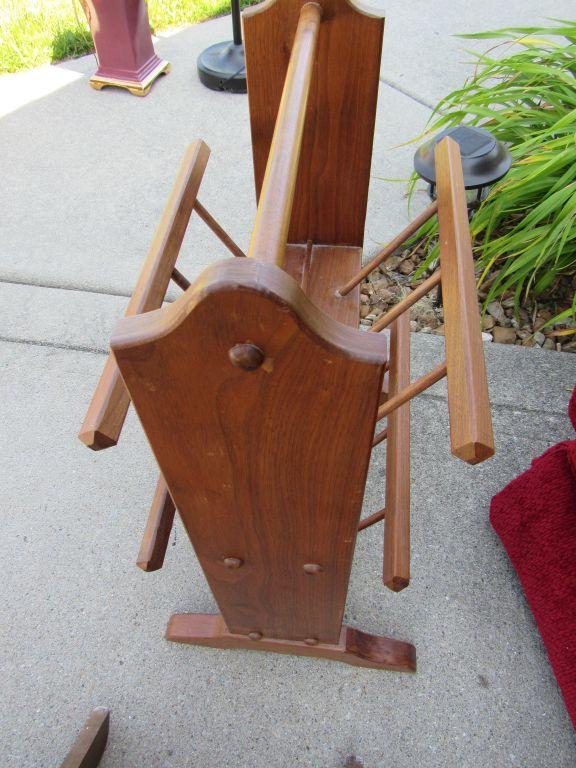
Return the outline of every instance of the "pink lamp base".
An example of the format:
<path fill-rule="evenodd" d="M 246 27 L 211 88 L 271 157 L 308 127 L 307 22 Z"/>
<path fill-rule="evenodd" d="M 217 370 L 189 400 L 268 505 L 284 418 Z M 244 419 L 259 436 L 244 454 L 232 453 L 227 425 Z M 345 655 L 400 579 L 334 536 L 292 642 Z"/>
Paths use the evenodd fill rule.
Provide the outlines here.
<path fill-rule="evenodd" d="M 141 96 L 147 96 L 155 79 L 161 75 L 169 72 L 171 67 L 170 63 L 154 55 L 148 62 L 135 73 L 128 73 L 120 78 L 118 71 L 114 74 L 107 72 L 105 68 L 99 67 L 95 73 L 90 79 L 90 84 L 94 89 L 99 90 L 107 86 L 111 86 L 124 88 L 134 95 Z"/>

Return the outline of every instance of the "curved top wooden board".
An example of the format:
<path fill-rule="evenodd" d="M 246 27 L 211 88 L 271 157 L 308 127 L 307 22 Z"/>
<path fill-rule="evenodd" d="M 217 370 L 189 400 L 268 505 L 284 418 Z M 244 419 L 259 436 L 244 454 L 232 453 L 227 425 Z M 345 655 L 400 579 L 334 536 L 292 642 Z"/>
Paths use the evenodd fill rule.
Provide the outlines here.
<path fill-rule="evenodd" d="M 339 637 L 386 356 L 386 338 L 356 331 L 330 319 L 312 304 L 295 281 L 278 267 L 249 260 L 236 260 L 213 265 L 169 308 L 121 320 L 110 344 L 151 446 L 229 630 L 239 634 L 258 633 L 266 637 L 336 643 Z M 234 354 L 239 345 L 262 350 L 254 371 L 241 368 Z"/>
<path fill-rule="evenodd" d="M 362 246 L 363 242 L 378 91 L 384 20 L 361 9 L 347 0 L 317 0 L 323 11 L 318 42 L 317 58 L 312 78 L 296 189 L 288 238 L 288 242 Z M 256 191 L 259 198 L 300 9 L 306 0 L 268 0 L 261 4 L 242 11 Z"/>

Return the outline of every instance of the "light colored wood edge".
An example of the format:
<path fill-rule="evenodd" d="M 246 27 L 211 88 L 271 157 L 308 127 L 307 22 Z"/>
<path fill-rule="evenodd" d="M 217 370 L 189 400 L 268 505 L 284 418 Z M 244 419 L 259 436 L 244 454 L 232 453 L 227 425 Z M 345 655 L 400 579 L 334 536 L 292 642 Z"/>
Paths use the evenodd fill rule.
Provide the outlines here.
<path fill-rule="evenodd" d="M 384 14 L 378 12 L 377 8 L 361 2 L 356 2 L 353 0 L 345 0 L 348 6 L 358 13 L 367 17 L 381 20 L 384 19 Z M 263 2 L 257 4 L 243 9 L 242 14 L 243 19 L 249 19 L 260 14 L 264 13 L 271 8 L 277 3 L 286 0 L 263 0 Z M 308 0 L 303 0 L 303 3 Z"/>
<path fill-rule="evenodd" d="M 97 707 L 91 713 L 70 750 L 59 768 L 96 768 L 99 764 L 107 743 L 110 713 L 109 709 L 102 707 Z"/>
<path fill-rule="evenodd" d="M 163 564 L 173 525 L 175 513 L 175 506 L 163 476 L 160 474 L 146 524 L 137 560 L 137 566 L 147 572 L 152 572 L 160 569 Z"/>
<path fill-rule="evenodd" d="M 135 289 L 126 311 L 127 316 L 143 313 L 161 306 L 174 268 L 210 153 L 209 147 L 202 140 L 195 140 L 187 150 L 179 169 L 173 188 L 164 210 Z M 100 450 L 117 444 L 130 403 L 130 399 L 114 360 L 109 355 L 89 406 L 78 439 L 93 450 Z"/>
<path fill-rule="evenodd" d="M 436 146 L 435 157 L 437 187 L 441 274 L 444 313 L 451 442 L 452 453 L 469 464 L 476 464 L 494 455 L 494 442 L 480 322 L 476 282 L 464 183 L 459 145 L 447 136 Z"/>
<path fill-rule="evenodd" d="M 318 309 L 304 293 L 296 281 L 279 267 L 250 259 L 234 259 L 220 262 L 209 267 L 203 272 L 188 291 L 164 308 L 138 316 L 122 318 L 117 324 L 110 343 L 113 351 L 149 344 L 162 338 L 178 328 L 192 310 L 209 294 L 228 288 L 237 291 L 244 290 L 267 295 L 294 311 L 302 322 L 303 329 L 317 338 L 325 347 L 356 361 L 383 365 L 387 358 L 386 338 L 377 334 L 370 335 L 347 326 L 334 320 Z"/>
<path fill-rule="evenodd" d="M 283 263 L 289 228 L 300 157 L 305 119 L 315 54 L 322 14 L 322 7 L 312 1 L 302 6 L 290 58 L 270 149 L 253 231 L 248 251 L 249 257 L 279 265 Z"/>
<path fill-rule="evenodd" d="M 385 508 L 383 582 L 391 590 L 397 592 L 408 586 L 410 579 L 410 405 L 408 401 L 389 414 L 387 422 L 387 432 Z M 401 392 L 410 387 L 410 323 L 408 314 L 403 314 L 392 325 L 390 336 L 390 368 L 389 372 L 390 394 L 392 400 Z"/>

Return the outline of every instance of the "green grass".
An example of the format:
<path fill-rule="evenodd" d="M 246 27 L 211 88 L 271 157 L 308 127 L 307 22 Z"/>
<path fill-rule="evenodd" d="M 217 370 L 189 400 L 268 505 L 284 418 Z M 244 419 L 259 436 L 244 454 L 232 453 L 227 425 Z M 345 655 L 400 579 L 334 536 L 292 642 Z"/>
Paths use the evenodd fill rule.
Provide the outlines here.
<path fill-rule="evenodd" d="M 79 0 L 0 0 L 0 73 L 14 72 L 90 53 L 93 49 L 92 39 Z M 230 0 L 149 0 L 148 5 L 151 28 L 155 31 L 196 23 L 230 11 Z M 245 0 L 241 6 L 253 4 L 256 0 Z"/>
<path fill-rule="evenodd" d="M 448 126 L 464 123 L 484 126 L 510 147 L 514 162 L 508 175 L 495 185 L 472 219 L 471 230 L 481 284 L 489 286 L 485 303 L 513 295 L 517 310 L 524 299 L 554 296 L 556 286 L 576 278 L 576 21 L 557 21 L 553 26 L 504 29 L 465 37 L 505 40 L 477 58 L 477 68 L 472 78 L 461 88 L 445 97 L 436 108 L 429 131 L 434 133 Z M 574 292 L 571 306 L 560 306 L 561 313 L 549 323 L 576 318 L 576 296 Z M 431 246 L 437 238 L 436 222 L 431 222 L 418 234 L 428 236 Z M 421 271 L 436 261 L 439 247 L 434 244 Z"/>

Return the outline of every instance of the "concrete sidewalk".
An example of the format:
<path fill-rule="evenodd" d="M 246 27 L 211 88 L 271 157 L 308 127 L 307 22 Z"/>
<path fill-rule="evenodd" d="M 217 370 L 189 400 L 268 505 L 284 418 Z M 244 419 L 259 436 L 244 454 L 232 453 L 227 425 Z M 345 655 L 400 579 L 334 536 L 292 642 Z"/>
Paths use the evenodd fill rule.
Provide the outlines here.
<path fill-rule="evenodd" d="M 186 766 L 339 768 L 350 753 L 362 757 L 366 768 L 504 768 L 570 768 L 576 761 L 572 729 L 533 620 L 508 559 L 488 523 L 489 499 L 552 443 L 574 437 L 565 410 L 575 380 L 576 359 L 568 354 L 494 345 L 486 346 L 497 450 L 495 458 L 473 469 L 450 456 L 445 385 L 437 385 L 415 401 L 412 414 L 413 582 L 406 592 L 394 596 L 381 584 L 382 528 L 376 525 L 359 537 L 345 620 L 365 630 L 411 640 L 418 648 L 417 676 L 380 673 L 317 660 L 176 646 L 162 640 L 167 620 L 173 611 L 212 611 L 215 606 L 182 527 L 177 523 L 162 572 L 144 575 L 134 564 L 156 476 L 154 461 L 132 411 L 118 448 L 94 455 L 75 436 L 103 363 L 109 333 L 126 304 L 186 144 L 202 136 L 214 151 L 199 197 L 245 248 L 255 215 L 246 97 L 209 93 L 194 78 L 194 59 L 205 46 L 229 36 L 230 19 L 218 19 L 158 41 L 157 48 L 175 67 L 143 100 L 112 89 L 96 94 L 86 83 L 94 61 L 89 57 L 21 78 L 0 79 L 0 160 L 3 170 L 0 252 L 0 450 L 3 458 L 0 557 L 4 566 L 0 605 L 1 767 L 57 766 L 93 705 L 112 709 L 111 737 L 102 768 L 182 768 Z M 414 147 L 393 148 L 421 131 L 437 98 L 461 82 L 467 69 L 452 32 L 537 22 L 541 16 L 569 16 L 569 2 L 486 3 L 473 9 L 462 3 L 392 2 L 389 2 L 366 243 L 367 254 L 407 221 L 404 186 L 380 180 L 408 176 Z M 194 277 L 209 263 L 227 255 L 205 227 L 193 219 L 181 262 L 182 271 Z M 443 357 L 442 338 L 413 335 L 413 377 L 420 375 Z M 386 446 L 375 449 L 365 500 L 365 516 L 382 506 Z M 19 87 L 25 81 L 38 98 L 26 104 Z"/>

